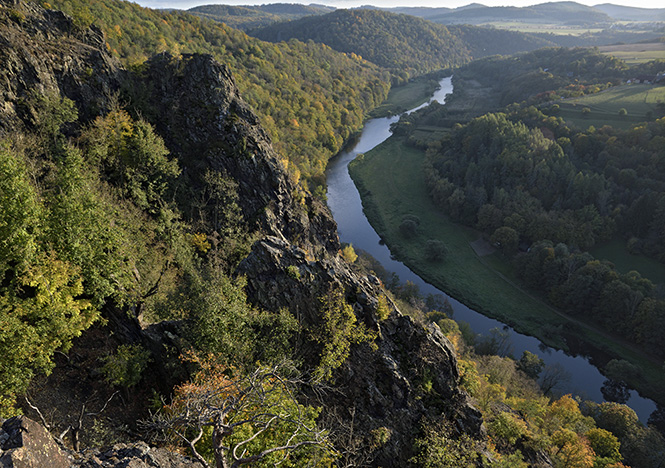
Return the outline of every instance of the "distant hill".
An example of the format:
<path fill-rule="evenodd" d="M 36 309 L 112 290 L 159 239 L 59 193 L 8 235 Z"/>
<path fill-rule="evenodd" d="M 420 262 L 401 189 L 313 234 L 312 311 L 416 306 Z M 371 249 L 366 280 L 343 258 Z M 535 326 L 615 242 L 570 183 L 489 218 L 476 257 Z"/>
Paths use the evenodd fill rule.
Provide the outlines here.
<path fill-rule="evenodd" d="M 526 7 L 488 7 L 475 4 L 470 8 L 460 8 L 449 11 L 444 11 L 427 17 L 428 20 L 444 24 L 466 23 L 471 24 L 480 24 L 495 21 L 521 21 L 563 24 L 567 25 L 580 24 L 584 25 L 613 22 L 612 18 L 605 13 L 590 7 L 573 2 L 552 2 Z"/>
<path fill-rule="evenodd" d="M 320 5 L 303 5 L 297 4 L 275 3 L 275 4 L 235 6 L 231 5 L 204 5 L 191 8 L 188 12 L 201 17 L 225 23 L 234 28 L 244 30 L 265 26 L 276 22 L 293 20 L 307 16 L 324 14 L 332 11 L 336 8 Z"/>
<path fill-rule="evenodd" d="M 652 8 L 642 8 L 608 4 L 602 4 L 596 5 L 593 8 L 606 14 L 615 20 L 638 21 L 665 21 L 665 8 L 654 9 Z"/>
<path fill-rule="evenodd" d="M 357 54 L 369 61 L 392 70 L 398 74 L 406 72 L 411 76 L 447 67 L 457 66 L 479 57 L 496 54 L 508 54 L 532 50 L 553 44 L 546 40 L 522 33 L 468 26 L 444 26 L 412 16 L 371 9 L 356 9 L 352 10 L 340 10 L 324 15 L 304 18 L 286 23 L 279 23 L 248 32 L 260 39 L 273 42 L 285 41 L 294 38 L 303 41 L 310 40 L 323 43 L 338 51 Z"/>
<path fill-rule="evenodd" d="M 257 30 L 249 31 L 251 35 L 263 40 L 274 42 L 284 41 L 295 38 L 304 41 L 312 40 L 316 42 L 323 43 L 340 52 L 359 55 L 371 62 L 394 71 L 401 70 L 411 74 L 420 74 L 435 70 L 468 62 L 471 58 L 465 45 L 444 26 L 432 23 L 416 17 L 377 10 L 356 9 L 352 10 L 338 10 L 325 15 L 309 17 L 285 23 L 278 23 Z"/>

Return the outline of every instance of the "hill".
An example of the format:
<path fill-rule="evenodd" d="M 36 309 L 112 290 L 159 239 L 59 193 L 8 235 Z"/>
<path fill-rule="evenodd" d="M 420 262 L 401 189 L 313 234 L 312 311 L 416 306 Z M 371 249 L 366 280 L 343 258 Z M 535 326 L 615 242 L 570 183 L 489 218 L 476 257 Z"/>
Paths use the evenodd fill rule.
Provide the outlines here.
<path fill-rule="evenodd" d="M 302 175 L 308 182 L 312 191 L 323 183 L 323 172 L 328 159 L 339 151 L 344 141 L 360 128 L 366 113 L 381 102 L 387 94 L 389 75 L 375 65 L 337 52 L 319 44 L 297 42 L 274 44 L 263 42 L 216 21 L 208 20 L 183 12 L 162 12 L 144 8 L 132 3 L 115 0 L 88 2 L 81 0 L 53 0 L 49 4 L 72 15 L 77 28 L 84 29 L 93 23 L 103 30 L 109 51 L 129 66 L 138 65 L 154 54 L 166 51 L 176 55 L 183 53 L 207 53 L 229 66 L 235 76 L 243 96 L 258 113 L 263 123 L 294 175 Z"/>
<path fill-rule="evenodd" d="M 610 4 L 601 4 L 593 6 L 593 8 L 604 13 L 615 20 L 636 21 L 645 21 L 649 22 L 658 21 L 665 21 L 665 8 L 643 8 Z"/>
<path fill-rule="evenodd" d="M 574 2 L 551 2 L 525 7 L 490 7 L 480 4 L 472 4 L 455 9 L 443 8 L 422 9 L 406 7 L 390 9 L 390 11 L 409 14 L 422 17 L 431 21 L 443 24 L 480 24 L 497 21 L 507 22 L 546 23 L 556 23 L 564 25 L 583 24 L 587 25 L 612 22 L 612 18 L 602 10 L 595 7 L 590 7 Z"/>
<path fill-rule="evenodd" d="M 355 9 L 351 10 L 338 10 L 329 14 L 276 24 L 249 32 L 260 39 L 276 42 L 294 38 L 304 41 L 310 40 L 323 43 L 341 52 L 356 54 L 373 63 L 390 69 L 402 79 L 439 69 L 458 66 L 474 58 L 500 53 L 506 54 L 535 49 L 552 43 L 520 33 L 476 28 L 469 26 L 451 28 L 411 16 L 376 10 Z"/>
<path fill-rule="evenodd" d="M 188 12 L 201 17 L 225 23 L 227 25 L 236 29 L 247 30 L 268 25 L 276 22 L 292 20 L 307 16 L 324 14 L 334 10 L 334 8 L 321 5 L 314 5 L 284 4 L 275 3 L 275 4 L 237 6 L 227 5 L 204 5 L 195 7 L 188 10 Z"/>

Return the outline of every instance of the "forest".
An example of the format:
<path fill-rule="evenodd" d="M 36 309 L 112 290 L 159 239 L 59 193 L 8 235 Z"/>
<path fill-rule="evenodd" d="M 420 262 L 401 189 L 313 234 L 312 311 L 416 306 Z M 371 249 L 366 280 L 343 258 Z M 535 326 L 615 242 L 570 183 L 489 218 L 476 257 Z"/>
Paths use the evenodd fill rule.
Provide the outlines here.
<path fill-rule="evenodd" d="M 84 28 L 93 23 L 104 31 L 109 51 L 129 66 L 138 66 L 155 53 L 168 52 L 177 55 L 181 53 L 207 53 L 229 66 L 237 80 L 243 96 L 259 114 L 275 145 L 288 161 L 294 174 L 302 175 L 305 187 L 323 196 L 323 173 L 328 159 L 338 152 L 344 142 L 361 127 L 364 115 L 384 100 L 389 87 L 389 73 L 359 58 L 335 53 L 322 45 L 294 41 L 275 45 L 259 41 L 223 24 L 178 11 L 162 12 L 141 7 L 134 3 L 112 0 L 90 2 L 55 0 L 47 4 L 72 15 L 78 28 Z"/>
<path fill-rule="evenodd" d="M 558 117 L 557 99 L 600 92 L 643 70 L 664 70 L 665 62 L 655 61 L 630 70 L 621 61 L 587 49 L 544 49 L 516 57 L 479 60 L 464 67 L 456 74 L 459 85 L 447 106 L 434 106 L 401 119 L 394 132 L 408 137 L 411 144 L 428 150 L 423 172 L 432 201 L 454 221 L 477 229 L 513 263 L 516 274 L 529 289 L 537 291 L 552 305 L 574 317 L 581 317 L 638 345 L 655 359 L 663 359 L 659 344 L 665 312 L 661 287 L 635 271 L 619 272 L 611 262 L 587 253 L 594 247 L 620 237 L 627 251 L 663 262 L 662 230 L 663 168 L 663 109 L 659 105 L 642 117 L 647 120 L 626 130 L 609 127 L 580 129 Z M 484 109 L 494 111 L 483 115 L 481 106 L 470 113 L 460 111 L 470 78 L 485 85 L 496 98 L 486 98 Z M 419 138 L 415 127 L 450 127 L 450 131 L 444 139 Z"/>
<path fill-rule="evenodd" d="M 325 163 L 361 126 L 366 115 L 385 99 L 394 71 L 315 42 L 264 43 L 230 27 L 180 12 L 159 12 L 115 0 L 36 2 L 0 0 L 0 59 L 11 65 L 2 68 L 0 122 L 0 417 L 25 413 L 42 421 L 71 453 L 140 439 L 190 455 L 201 466 L 350 466 L 658 468 L 663 461 L 662 413 L 645 427 L 629 407 L 615 403 L 595 403 L 552 392 L 557 369 L 547 369 L 537 356 L 501 357 L 501 331 L 483 338 L 451 320 L 450 305 L 400 283 L 352 246 L 340 245 L 334 222 L 322 200 Z M 662 339 L 661 331 L 646 326 L 664 318 L 659 289 L 637 274 L 621 275 L 581 251 L 616 234 L 628 237 L 630 248 L 663 260 L 665 248 L 659 233 L 665 220 L 663 187 L 665 123 L 661 117 L 625 133 L 609 128 L 580 130 L 568 127 L 552 109 L 514 106 L 456 125 L 449 137 L 429 148 L 428 187 L 434 199 L 458 221 L 484 230 L 511 255 L 526 241 L 533 247 L 517 259 L 525 278 L 537 279 L 559 307 L 584 305 L 591 321 L 620 323 L 629 338 L 648 348 Z M 581 68 L 593 81 L 622 67 L 591 52 Z M 470 60 L 450 33 L 449 67 Z M 546 83 L 557 83 L 566 68 L 554 64 Z M 616 373 L 626 372 L 626 363 L 616 362 Z M 436 105 L 422 118 L 436 119 Z M 72 15 L 72 20 L 54 11 L 57 7 Z M 388 26 L 394 17 L 378 14 Z M 97 50 L 94 37 L 105 37 Z"/>
<path fill-rule="evenodd" d="M 610 331 L 618 331 L 656 356 L 662 358 L 662 349 L 655 345 L 662 340 L 660 323 L 665 319 L 665 306 L 655 285 L 635 271 L 621 276 L 610 264 L 594 259 L 586 252 L 596 244 L 620 235 L 627 243 L 630 251 L 644 254 L 663 261 L 662 228 L 663 174 L 660 160 L 665 127 L 662 119 L 639 126 L 626 133 L 608 128 L 582 132 L 572 131 L 559 120 L 543 114 L 532 107 L 510 114 L 487 114 L 454 131 L 446 142 L 431 147 L 425 171 L 431 196 L 438 205 L 456 221 L 476 227 L 485 233 L 509 256 L 531 245 L 530 251 L 520 253 L 516 259 L 518 273 L 530 287 L 542 290 L 554 305 L 572 314 L 597 322 Z"/>
<path fill-rule="evenodd" d="M 511 54 L 554 45 L 552 42 L 524 33 L 465 25 L 444 26 L 412 16 L 371 9 L 339 10 L 323 15 L 319 15 L 283 23 L 278 23 L 248 31 L 252 35 L 264 40 L 278 42 L 294 38 L 304 41 L 312 40 L 327 45 L 340 52 L 357 54 L 367 60 L 391 71 L 397 84 L 402 83 L 413 77 L 436 70 L 457 67 L 478 58 L 496 54 Z"/>

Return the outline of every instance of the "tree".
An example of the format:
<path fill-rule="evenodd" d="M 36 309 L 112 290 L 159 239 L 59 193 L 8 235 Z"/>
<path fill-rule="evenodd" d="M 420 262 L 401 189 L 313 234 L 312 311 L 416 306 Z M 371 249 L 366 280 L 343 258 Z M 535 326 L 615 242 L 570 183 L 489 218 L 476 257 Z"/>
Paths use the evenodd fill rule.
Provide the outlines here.
<path fill-rule="evenodd" d="M 313 331 L 312 339 L 323 346 L 320 355 L 320 361 L 314 373 L 316 380 L 320 381 L 332 379 L 332 373 L 344 363 L 350 354 L 351 345 L 369 342 L 374 346 L 373 341 L 376 337 L 375 333 L 367 329 L 363 323 L 359 324 L 351 306 L 344 299 L 341 289 L 331 289 L 326 296 L 321 298 L 322 307 L 320 315 L 322 320 L 318 327 Z"/>
<path fill-rule="evenodd" d="M 585 435 L 588 440 L 591 447 L 597 456 L 606 459 L 607 463 L 615 462 L 619 462 L 623 459 L 620 453 L 620 443 L 617 437 L 610 432 L 606 430 L 598 428 L 593 428 L 586 433 Z"/>
<path fill-rule="evenodd" d="M 490 239 L 493 244 L 498 246 L 502 250 L 504 254 L 513 254 L 517 249 L 519 241 L 519 235 L 513 228 L 502 226 L 495 230 Z"/>
<path fill-rule="evenodd" d="M 433 239 L 429 239 L 426 244 L 425 251 L 425 258 L 430 261 L 435 262 L 439 262 L 445 260 L 448 254 L 448 250 L 443 242 L 439 240 Z"/>
<path fill-rule="evenodd" d="M 342 256 L 346 262 L 350 263 L 354 263 L 357 260 L 358 256 L 355 251 L 351 243 L 347 245 L 345 245 L 342 249 Z"/>
<path fill-rule="evenodd" d="M 423 434 L 414 443 L 414 450 L 417 454 L 408 461 L 424 468 L 470 468 L 476 466 L 480 451 L 477 442 L 472 439 L 464 432 L 460 433 L 454 429 L 451 423 L 445 420 L 438 420 L 423 424 Z"/>
<path fill-rule="evenodd" d="M 545 364 L 542 358 L 535 354 L 525 349 L 521 358 L 517 363 L 517 368 L 533 379 L 537 379 L 543 369 Z"/>
<path fill-rule="evenodd" d="M 555 468 L 592 468 L 594 465 L 594 453 L 587 441 L 570 429 L 563 428 L 555 432 L 552 436 L 553 448 L 553 460 Z"/>
<path fill-rule="evenodd" d="M 400 224 L 399 229 L 402 235 L 407 238 L 411 238 L 415 236 L 417 232 L 418 224 L 419 224 L 416 220 L 411 217 L 405 217 Z"/>
<path fill-rule="evenodd" d="M 168 435 L 174 435 L 186 443 L 194 457 L 206 467 L 210 466 L 203 449 L 208 449 L 216 468 L 235 468 L 245 465 L 263 462 L 271 466 L 278 463 L 290 467 L 304 466 L 308 463 L 314 463 L 318 466 L 330 466 L 334 453 L 330 446 L 326 432 L 316 427 L 315 420 L 319 413 L 318 409 L 301 405 L 296 398 L 297 377 L 293 377 L 295 370 L 289 362 L 283 362 L 271 367 L 259 367 L 247 375 L 239 375 L 235 369 L 218 365 L 213 359 L 192 358 L 201 368 L 192 381 L 176 387 L 172 403 L 146 423 L 148 427 Z"/>

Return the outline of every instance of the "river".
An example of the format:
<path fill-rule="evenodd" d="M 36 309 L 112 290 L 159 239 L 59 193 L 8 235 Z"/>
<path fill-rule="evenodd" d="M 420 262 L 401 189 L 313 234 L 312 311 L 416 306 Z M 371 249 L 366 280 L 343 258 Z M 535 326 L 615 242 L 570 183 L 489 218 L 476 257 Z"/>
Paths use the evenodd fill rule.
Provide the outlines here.
<path fill-rule="evenodd" d="M 390 272 L 396 273 L 403 282 L 408 280 L 418 285 L 422 294 L 438 294 L 447 297 L 453 308 L 455 320 L 469 323 L 475 333 L 487 335 L 492 328 L 500 328 L 508 332 L 511 340 L 513 355 L 519 358 L 524 350 L 537 354 L 545 361 L 546 366 L 560 366 L 567 371 L 569 378 L 563 380 L 554 388 L 557 392 L 578 395 L 582 398 L 600 402 L 604 401 L 601 389 L 606 379 L 590 361 L 588 357 L 568 355 L 562 351 L 546 346 L 536 338 L 518 333 L 503 323 L 485 316 L 467 307 L 423 280 L 402 263 L 393 259 L 389 250 L 369 223 L 363 212 L 361 198 L 348 172 L 348 165 L 357 155 L 368 151 L 387 139 L 390 135 L 390 125 L 399 120 L 398 115 L 393 117 L 372 119 L 368 121 L 353 147 L 341 153 L 331 160 L 327 168 L 328 204 L 338 225 L 338 231 L 341 241 L 348 243 L 371 254 Z M 626 404 L 635 410 L 641 421 L 646 422 L 649 416 L 656 408 L 655 402 L 638 395 L 635 391 L 631 390 L 629 399 Z M 452 93 L 451 77 L 442 79 L 439 87 L 430 100 L 445 103 L 445 96 Z M 426 103 L 408 112 L 414 111 L 430 103 Z"/>

